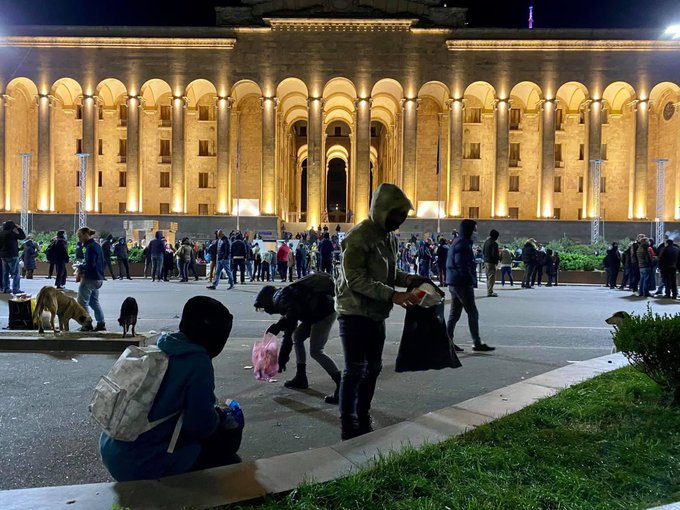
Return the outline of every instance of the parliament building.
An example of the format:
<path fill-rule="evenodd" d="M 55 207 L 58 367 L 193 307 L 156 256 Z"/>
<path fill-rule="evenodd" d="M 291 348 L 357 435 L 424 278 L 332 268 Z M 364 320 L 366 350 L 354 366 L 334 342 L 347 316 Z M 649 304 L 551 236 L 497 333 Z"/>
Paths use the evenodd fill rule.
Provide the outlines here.
<path fill-rule="evenodd" d="M 308 226 L 328 222 L 355 223 L 367 217 L 371 195 L 382 181 L 400 185 L 414 203 L 413 219 L 441 217 L 444 222 L 463 217 L 512 220 L 586 220 L 598 216 L 608 221 L 676 221 L 680 214 L 680 41 L 665 37 L 662 30 L 467 29 L 465 9 L 445 7 L 433 0 L 243 0 L 240 7 L 216 7 L 216 27 L 9 27 L 0 37 L 0 194 L 7 214 L 26 208 L 33 214 L 72 215 L 83 205 L 89 216 L 199 218 L 217 223 L 235 215 Z"/>

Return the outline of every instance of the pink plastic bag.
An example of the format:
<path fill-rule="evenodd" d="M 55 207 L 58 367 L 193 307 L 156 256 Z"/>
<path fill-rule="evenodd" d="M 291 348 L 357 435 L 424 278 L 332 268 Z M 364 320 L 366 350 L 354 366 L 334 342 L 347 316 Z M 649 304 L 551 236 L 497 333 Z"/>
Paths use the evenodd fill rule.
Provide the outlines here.
<path fill-rule="evenodd" d="M 253 371 L 256 379 L 268 381 L 277 375 L 279 367 L 278 362 L 278 341 L 276 336 L 268 333 L 265 333 L 262 339 L 253 345 L 252 355 Z"/>

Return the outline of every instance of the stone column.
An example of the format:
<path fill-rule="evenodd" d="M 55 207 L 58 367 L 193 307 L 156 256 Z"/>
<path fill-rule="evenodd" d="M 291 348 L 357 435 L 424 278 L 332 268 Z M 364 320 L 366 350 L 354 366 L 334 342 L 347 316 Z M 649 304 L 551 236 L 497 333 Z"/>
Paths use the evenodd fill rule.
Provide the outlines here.
<path fill-rule="evenodd" d="M 555 118 L 556 100 L 546 100 L 541 103 L 542 117 L 541 115 L 542 137 L 541 143 L 542 151 L 541 178 L 539 202 L 539 216 L 545 218 L 553 218 L 553 212 L 554 185 L 555 165 Z"/>
<path fill-rule="evenodd" d="M 229 193 L 229 176 L 230 154 L 230 130 L 231 110 L 233 103 L 233 98 L 229 97 L 221 97 L 217 99 L 217 164 L 216 179 L 217 189 L 217 212 L 221 214 L 226 214 L 230 212 Z"/>
<path fill-rule="evenodd" d="M 94 96 L 83 96 L 82 101 L 82 151 L 90 156 L 86 158 L 86 212 L 97 211 L 98 207 L 98 185 L 97 164 L 98 150 L 96 134 L 96 123 L 97 119 L 96 102 Z M 39 149 L 39 166 L 42 158 L 40 154 L 42 150 L 42 140 L 45 138 L 41 138 Z M 41 173 L 39 169 L 39 181 L 42 181 Z M 49 154 L 49 141 L 46 151 Z"/>
<path fill-rule="evenodd" d="M 127 191 L 127 201 L 126 208 L 128 212 L 141 212 L 142 194 L 140 164 L 140 98 L 136 96 L 127 96 L 126 101 L 128 115 L 127 122 L 127 150 L 126 157 Z"/>
<path fill-rule="evenodd" d="M 51 158 L 50 150 L 51 146 L 51 98 L 47 95 L 41 94 L 37 97 L 38 111 L 38 164 L 37 201 L 36 208 L 40 211 L 49 211 L 51 207 L 51 197 L 53 193 L 52 185 Z"/>
<path fill-rule="evenodd" d="M 308 127 L 307 132 L 308 144 L 307 179 L 307 224 L 312 227 L 316 228 L 321 222 L 322 206 L 322 192 L 323 188 L 322 177 L 323 168 L 322 167 L 322 154 L 323 136 L 322 129 L 323 107 L 324 102 L 323 98 L 308 98 Z"/>
<path fill-rule="evenodd" d="M 6 148 L 5 150 L 6 126 L 6 116 L 7 96 L 0 93 L 0 195 L 1 199 L 0 206 L 0 211 L 5 209 L 5 171 L 6 169 L 5 164 Z"/>
<path fill-rule="evenodd" d="M 635 104 L 636 119 L 635 120 L 635 158 L 634 177 L 633 181 L 634 185 L 634 202 L 633 207 L 634 217 L 639 219 L 647 217 L 647 189 L 648 167 L 648 138 L 649 116 L 649 102 L 646 100 L 638 100 Z"/>
<path fill-rule="evenodd" d="M 417 155 L 416 151 L 417 129 L 417 112 L 419 100 L 414 98 L 402 99 L 403 116 L 402 163 L 402 181 L 401 186 L 406 195 L 411 201 L 414 207 L 417 208 L 416 184 L 416 177 Z"/>
<path fill-rule="evenodd" d="M 261 200 L 260 209 L 262 213 L 268 215 L 275 214 L 275 199 L 276 139 L 276 117 L 277 99 L 272 97 L 261 97 L 262 116 L 262 148 L 261 171 Z"/>
<path fill-rule="evenodd" d="M 454 217 L 462 216 L 462 171 L 463 149 L 463 117 L 464 103 L 462 99 L 452 99 L 447 102 L 449 109 L 449 176 L 448 203 L 447 214 Z"/>
<path fill-rule="evenodd" d="M 185 164 L 184 160 L 185 150 L 185 129 L 184 125 L 187 97 L 173 97 L 172 102 L 172 150 L 171 173 L 171 182 L 172 196 L 171 211 L 174 213 L 186 213 L 186 191 Z"/>
<path fill-rule="evenodd" d="M 368 218 L 369 208 L 370 184 L 370 159 L 371 137 L 370 131 L 371 107 L 372 102 L 370 98 L 357 98 L 355 102 L 356 120 L 355 128 L 356 152 L 354 175 L 354 203 L 353 212 L 357 223 Z"/>
<path fill-rule="evenodd" d="M 492 209 L 492 217 L 506 217 L 508 214 L 508 206 L 507 202 L 509 182 L 508 174 L 509 156 L 509 111 L 510 107 L 509 100 L 506 99 L 496 100 L 495 108 L 496 126 L 496 157 L 494 187 L 494 197 Z"/>
<path fill-rule="evenodd" d="M 601 159 L 602 127 L 602 100 L 591 100 L 588 104 L 585 111 L 588 130 L 588 150 L 586 159 L 584 172 L 583 197 L 583 214 L 584 218 L 591 218 L 599 214 L 594 210 L 593 197 L 593 187 L 591 171 L 591 161 Z"/>

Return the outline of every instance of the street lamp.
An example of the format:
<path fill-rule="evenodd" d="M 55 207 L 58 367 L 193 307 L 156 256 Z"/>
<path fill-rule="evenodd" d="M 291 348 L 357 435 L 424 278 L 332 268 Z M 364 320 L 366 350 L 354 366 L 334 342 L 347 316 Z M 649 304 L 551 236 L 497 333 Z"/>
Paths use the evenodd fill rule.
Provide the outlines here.
<path fill-rule="evenodd" d="M 664 33 L 664 35 L 669 36 L 673 39 L 680 39 L 680 24 L 676 24 L 669 26 Z"/>

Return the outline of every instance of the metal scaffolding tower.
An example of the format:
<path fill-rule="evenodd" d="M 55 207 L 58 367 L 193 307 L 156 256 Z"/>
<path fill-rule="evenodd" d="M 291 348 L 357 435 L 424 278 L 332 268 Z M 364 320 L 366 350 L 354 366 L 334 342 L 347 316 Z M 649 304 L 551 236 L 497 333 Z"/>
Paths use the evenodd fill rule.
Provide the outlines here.
<path fill-rule="evenodd" d="M 600 234 L 601 208 L 600 204 L 601 184 L 601 165 L 603 160 L 598 159 L 596 160 L 591 160 L 592 168 L 591 172 L 592 174 L 592 187 L 593 191 L 592 196 L 592 204 L 594 213 L 591 222 L 591 243 L 594 243 L 598 241 Z"/>
<path fill-rule="evenodd" d="M 29 203 L 29 190 L 30 168 L 30 161 L 31 153 L 21 153 L 20 155 L 22 159 L 22 201 L 20 219 L 20 226 L 25 233 L 29 231 L 28 211 Z"/>
<path fill-rule="evenodd" d="M 665 187 L 665 166 L 668 161 L 667 159 L 656 159 L 657 167 L 657 177 L 656 200 L 655 231 L 656 238 L 655 239 L 657 245 L 662 242 L 665 231 L 664 219 Z"/>
<path fill-rule="evenodd" d="M 76 155 L 79 161 L 79 184 L 80 192 L 78 218 L 78 229 L 86 226 L 87 217 L 86 206 L 86 183 L 87 161 L 89 154 L 85 153 L 77 153 Z"/>

